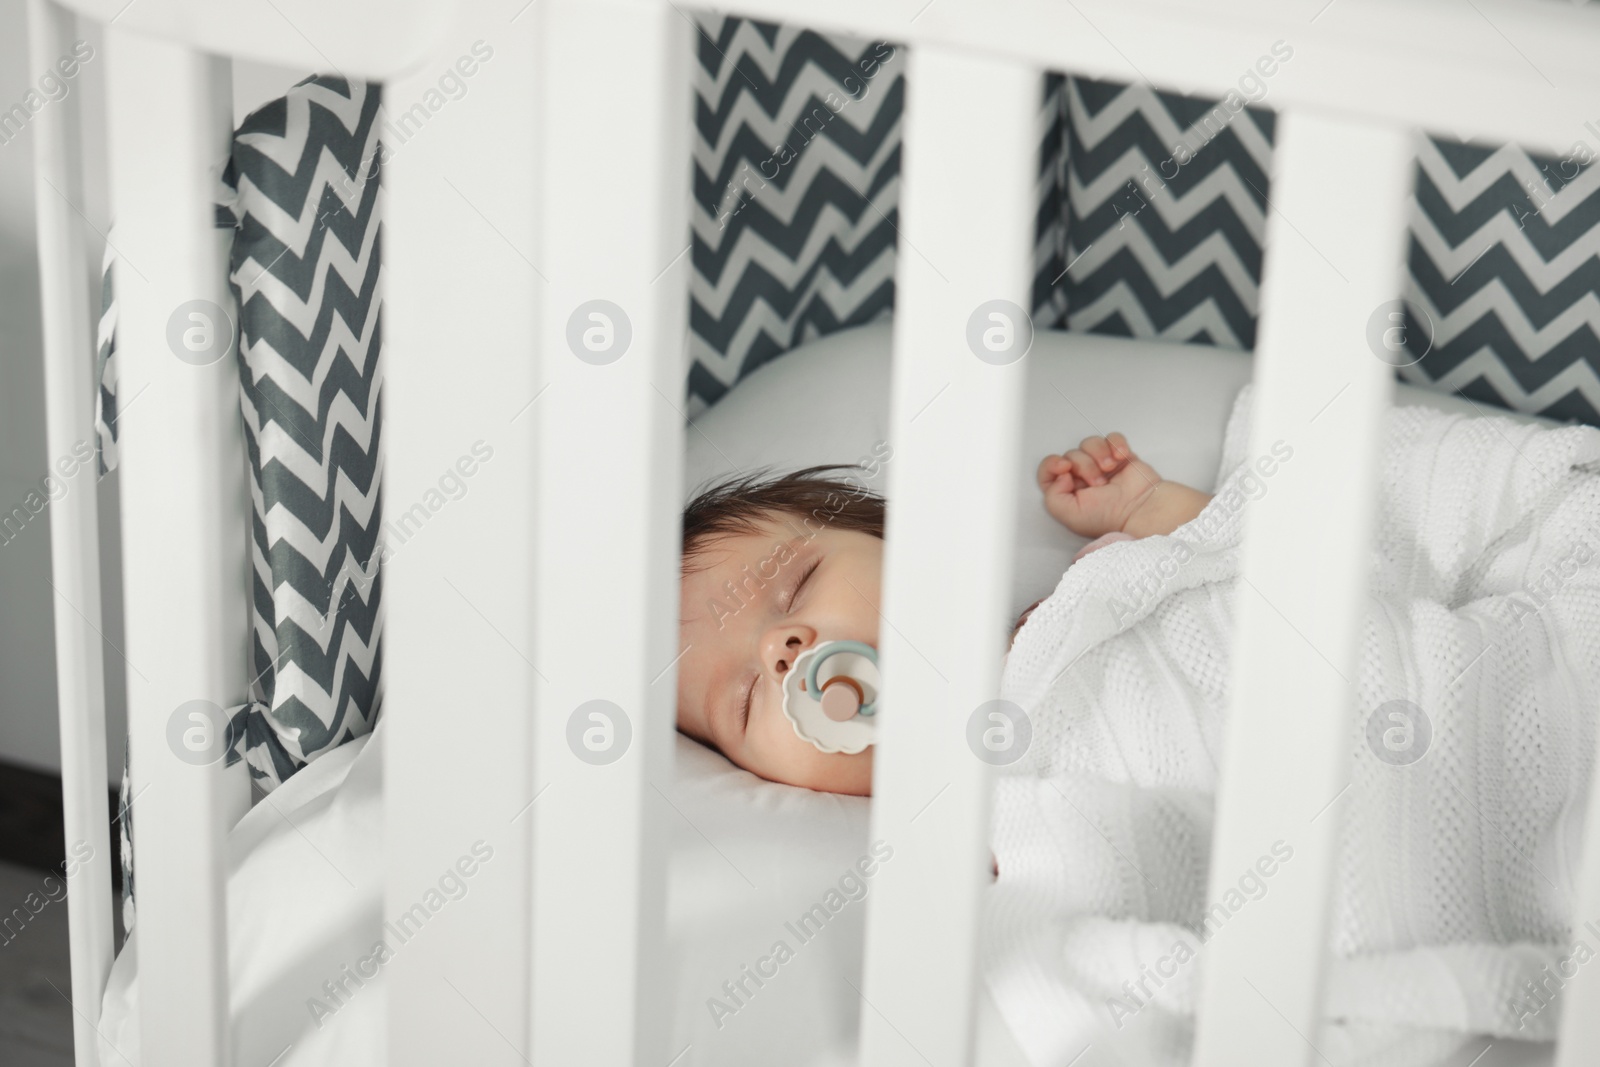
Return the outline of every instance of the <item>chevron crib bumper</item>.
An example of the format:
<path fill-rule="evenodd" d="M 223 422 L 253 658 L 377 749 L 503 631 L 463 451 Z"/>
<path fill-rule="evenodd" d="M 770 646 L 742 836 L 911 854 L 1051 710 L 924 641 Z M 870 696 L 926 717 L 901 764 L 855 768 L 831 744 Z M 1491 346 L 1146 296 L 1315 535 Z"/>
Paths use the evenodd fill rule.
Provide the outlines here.
<path fill-rule="evenodd" d="M 906 52 L 894 44 L 822 36 L 804 29 L 701 14 L 697 46 L 689 397 L 694 411 L 713 403 L 746 373 L 793 346 L 836 329 L 891 313 Z M 1274 133 L 1272 74 L 1295 59 L 1289 41 L 1265 42 L 1255 66 L 1240 73 L 1239 91 L 1219 101 L 1051 73 L 1042 86 L 1033 312 L 1040 326 L 1242 348 L 1254 346 Z M 1600 169 L 1600 109 L 1563 158 L 1535 157 L 1512 145 L 1489 149 L 1420 134 L 1409 256 L 1407 343 L 1413 362 L 1398 371 L 1404 380 L 1520 411 L 1600 423 Z"/>
<path fill-rule="evenodd" d="M 217 225 L 234 231 L 229 281 L 237 302 L 241 409 L 250 471 L 253 670 L 247 703 L 228 711 L 229 765 L 244 759 L 257 786 L 268 792 L 316 756 L 371 730 L 381 707 L 382 574 L 376 572 L 381 482 L 381 183 L 376 178 L 380 87 L 318 75 L 249 115 L 237 130 L 217 209 Z M 100 334 L 101 381 L 97 418 L 103 467 L 116 465 L 115 313 L 108 269 Z M 121 830 L 124 927 L 131 928 L 135 917 L 129 779 L 124 765 Z"/>

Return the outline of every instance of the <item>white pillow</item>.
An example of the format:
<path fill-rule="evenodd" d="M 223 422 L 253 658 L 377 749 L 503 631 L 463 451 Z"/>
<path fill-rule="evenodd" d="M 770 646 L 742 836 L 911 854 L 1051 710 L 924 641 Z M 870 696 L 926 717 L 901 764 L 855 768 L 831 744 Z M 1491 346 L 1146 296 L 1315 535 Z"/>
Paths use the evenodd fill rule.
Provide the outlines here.
<path fill-rule="evenodd" d="M 1235 393 L 1251 374 L 1249 354 L 1207 347 L 1158 344 L 1043 330 L 1025 359 L 1028 369 L 1021 463 L 1010 474 L 1017 486 L 1017 556 L 1010 601 L 1012 616 L 1054 588 L 1067 564 L 1087 540 L 1070 533 L 1045 512 L 1033 475 L 1039 458 L 1076 446 L 1083 437 L 1120 430 L 1136 452 L 1164 476 L 1204 489 L 1211 488 L 1221 454 L 1222 435 Z M 888 439 L 890 323 L 882 322 L 840 331 L 764 365 L 693 422 L 688 437 L 684 483 L 690 496 L 709 481 L 763 465 L 783 471 L 819 463 L 855 463 L 871 455 L 873 443 Z M 866 484 L 883 493 L 890 463 Z"/>
<path fill-rule="evenodd" d="M 1183 345 L 1050 330 L 1039 332 L 1028 355 L 1021 461 L 1011 476 L 1017 485 L 1016 558 L 1010 601 L 1013 616 L 1055 587 L 1074 554 L 1087 541 L 1062 527 L 1045 512 L 1033 475 L 1040 457 L 1076 446 L 1083 437 L 1120 430 L 1136 453 L 1165 477 L 1209 492 L 1214 487 L 1224 432 L 1235 394 L 1252 375 L 1251 353 L 1198 345 Z M 767 465 L 779 472 L 822 463 L 856 463 L 871 455 L 874 443 L 888 439 L 891 323 L 884 321 L 840 331 L 763 365 L 690 425 L 686 449 L 685 476 L 686 500 L 713 480 Z M 1394 401 L 1455 411 L 1491 413 L 1461 398 L 1398 383 Z M 889 464 L 865 484 L 884 493 Z M 1531 421 L 1546 421 L 1493 408 L 1491 412 Z"/>

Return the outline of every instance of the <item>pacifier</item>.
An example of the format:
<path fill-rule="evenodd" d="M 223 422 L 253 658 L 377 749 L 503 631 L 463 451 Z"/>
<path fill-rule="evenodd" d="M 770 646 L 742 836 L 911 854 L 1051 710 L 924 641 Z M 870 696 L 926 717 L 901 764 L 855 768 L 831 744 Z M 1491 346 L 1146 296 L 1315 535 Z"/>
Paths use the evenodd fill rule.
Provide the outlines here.
<path fill-rule="evenodd" d="M 799 737 L 826 753 L 857 754 L 874 743 L 876 713 L 881 684 L 875 648 L 862 642 L 843 640 L 823 642 L 800 654 L 783 679 L 783 711 Z"/>

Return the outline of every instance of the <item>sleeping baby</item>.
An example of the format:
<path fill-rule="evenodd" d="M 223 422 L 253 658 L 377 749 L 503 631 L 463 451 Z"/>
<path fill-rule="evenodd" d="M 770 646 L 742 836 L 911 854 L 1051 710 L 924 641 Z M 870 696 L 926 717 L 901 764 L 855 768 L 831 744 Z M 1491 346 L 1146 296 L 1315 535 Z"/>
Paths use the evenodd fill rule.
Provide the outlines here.
<path fill-rule="evenodd" d="M 883 554 L 884 502 L 880 496 L 828 475 L 854 467 L 815 467 L 775 478 L 752 475 L 726 480 L 696 496 L 684 513 L 677 727 L 743 768 L 772 781 L 837 793 L 864 795 L 871 793 L 872 748 L 855 754 L 825 753 L 799 737 L 782 711 L 782 683 L 798 655 L 822 640 L 855 640 L 877 647 Z M 1036 473 L 1047 511 L 1071 532 L 1094 539 L 1078 556 L 1115 541 L 1168 533 L 1195 517 L 1212 497 L 1187 486 L 1166 480 L 1134 454 L 1121 433 L 1085 438 L 1076 449 L 1042 458 Z"/>
<path fill-rule="evenodd" d="M 1356 671 L 1312 666 L 1280 695 L 1283 716 L 1305 714 L 1300 688 L 1337 687 L 1350 695 L 1348 784 L 1329 797 L 1285 797 L 1271 817 L 1282 833 L 1225 893 L 1208 899 L 1208 860 L 1224 745 L 1234 621 L 1244 597 L 1263 601 L 1305 640 L 1272 591 L 1240 580 L 1246 504 L 1308 475 L 1300 461 L 1266 487 L 1263 476 L 1309 441 L 1275 442 L 1268 455 L 1249 456 L 1250 385 L 1234 401 L 1213 496 L 1162 478 L 1116 433 L 1040 461 L 1036 478 L 1049 514 L 1088 542 L 1052 592 L 1019 619 L 998 687 L 1031 724 L 1025 749 L 996 778 L 990 840 L 1000 884 L 992 898 L 1015 945 L 1054 944 L 1065 951 L 997 955 L 1029 973 L 1005 979 L 1013 987 L 1052 991 L 1035 1013 L 1062 1026 L 1049 1047 L 1069 1049 L 1141 1032 L 1162 1055 L 1131 1056 L 1129 1062 L 1172 1062 L 1191 1034 L 1199 968 L 1181 968 L 1152 1001 L 1143 980 L 1197 954 L 1220 924 L 1265 892 L 1264 875 L 1293 859 L 1326 810 L 1340 813 L 1327 1014 L 1352 1027 L 1342 1040 L 1393 1041 L 1409 1027 L 1453 1040 L 1463 1032 L 1548 1041 L 1560 1016 L 1541 992 L 1596 928 L 1574 925 L 1573 904 L 1600 710 L 1600 431 L 1396 406 L 1385 412 L 1377 453 L 1375 523 Z M 829 468 L 728 481 L 697 497 L 684 513 L 678 728 L 764 779 L 844 794 L 871 794 L 872 749 L 827 753 L 798 736 L 783 700 L 815 677 L 824 712 L 832 679 L 810 674 L 824 641 L 878 643 L 885 503 Z M 1311 540 L 1296 555 L 1313 567 L 1322 546 Z"/>

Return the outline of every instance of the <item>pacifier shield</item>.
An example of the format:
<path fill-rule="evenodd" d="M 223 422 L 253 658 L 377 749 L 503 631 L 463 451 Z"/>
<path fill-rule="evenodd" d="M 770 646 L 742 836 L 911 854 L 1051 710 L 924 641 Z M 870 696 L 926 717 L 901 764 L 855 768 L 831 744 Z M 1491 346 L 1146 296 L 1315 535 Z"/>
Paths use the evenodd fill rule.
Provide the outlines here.
<path fill-rule="evenodd" d="M 864 714 L 862 710 L 876 711 L 877 688 L 876 650 L 857 642 L 828 641 L 801 653 L 783 679 L 783 712 L 798 737 L 826 753 L 857 754 L 874 743 L 876 715 Z M 819 659 L 826 661 L 820 674 L 815 665 Z"/>

